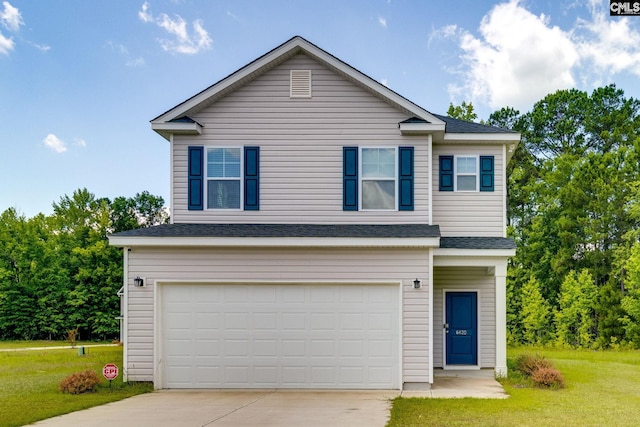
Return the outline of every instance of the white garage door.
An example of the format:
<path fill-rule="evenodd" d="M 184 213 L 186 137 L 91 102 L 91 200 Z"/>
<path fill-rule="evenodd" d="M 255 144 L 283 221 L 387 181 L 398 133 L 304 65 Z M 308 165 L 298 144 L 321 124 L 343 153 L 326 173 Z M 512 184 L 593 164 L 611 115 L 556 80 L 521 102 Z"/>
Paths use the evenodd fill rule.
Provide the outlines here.
<path fill-rule="evenodd" d="M 397 286 L 366 285 L 236 285 L 173 284 L 161 286 L 160 366 L 163 388 L 295 388 L 400 389 L 400 337 L 399 290 Z"/>

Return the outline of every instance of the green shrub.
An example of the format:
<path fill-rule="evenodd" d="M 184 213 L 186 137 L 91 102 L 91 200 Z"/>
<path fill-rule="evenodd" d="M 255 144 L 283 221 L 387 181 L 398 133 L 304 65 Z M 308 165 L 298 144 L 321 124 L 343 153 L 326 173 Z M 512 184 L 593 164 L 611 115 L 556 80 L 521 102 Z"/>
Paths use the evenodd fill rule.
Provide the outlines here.
<path fill-rule="evenodd" d="M 99 376 L 93 370 L 86 370 L 84 371 L 75 373 L 65 378 L 60 384 L 60 389 L 63 393 L 78 394 L 94 391 L 96 386 L 99 384 L 100 380 Z"/>
<path fill-rule="evenodd" d="M 516 369 L 524 374 L 528 376 L 532 376 L 533 372 L 541 368 L 553 368 L 552 363 L 548 360 L 543 357 L 545 356 L 526 354 L 522 354 L 517 358 L 516 363 Z"/>
<path fill-rule="evenodd" d="M 554 368 L 544 367 L 540 367 L 532 372 L 531 377 L 532 381 L 537 385 L 551 388 L 556 389 L 565 387 L 565 381 L 563 376 L 560 371 Z"/>

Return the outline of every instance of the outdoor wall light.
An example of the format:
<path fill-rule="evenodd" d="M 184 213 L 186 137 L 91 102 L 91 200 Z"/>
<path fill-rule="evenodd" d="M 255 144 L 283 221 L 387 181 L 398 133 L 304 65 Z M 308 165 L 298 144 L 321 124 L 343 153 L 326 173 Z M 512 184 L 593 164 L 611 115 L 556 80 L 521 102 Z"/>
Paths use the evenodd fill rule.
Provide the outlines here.
<path fill-rule="evenodd" d="M 420 279 L 417 278 L 413 281 L 414 289 L 420 289 L 421 287 L 421 283 Z"/>
<path fill-rule="evenodd" d="M 139 276 L 136 276 L 134 279 L 134 284 L 136 287 L 140 287 L 144 286 L 144 279 Z"/>

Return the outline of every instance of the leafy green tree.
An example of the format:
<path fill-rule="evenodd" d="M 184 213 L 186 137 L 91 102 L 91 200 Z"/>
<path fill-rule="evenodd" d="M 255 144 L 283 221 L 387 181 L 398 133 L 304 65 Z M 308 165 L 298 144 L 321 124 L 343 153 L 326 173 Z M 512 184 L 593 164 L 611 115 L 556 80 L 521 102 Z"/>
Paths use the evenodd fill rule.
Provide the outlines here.
<path fill-rule="evenodd" d="M 522 321 L 524 332 L 524 342 L 530 344 L 546 344 L 550 338 L 551 326 L 551 308 L 549 303 L 545 300 L 540 291 L 540 284 L 532 276 L 529 281 L 523 286 L 521 291 L 522 307 Z"/>
<path fill-rule="evenodd" d="M 597 314 L 598 336 L 596 340 L 596 347 L 601 348 L 607 348 L 613 345 L 617 345 L 626 341 L 625 331 L 623 321 L 625 313 L 621 305 L 623 293 L 618 284 L 618 278 L 611 277 L 610 281 L 599 289 L 598 301 L 596 309 Z"/>
<path fill-rule="evenodd" d="M 28 219 L 11 208 L 0 214 L 0 339 L 60 339 L 65 337 L 67 331 L 78 327 L 82 339 L 104 339 L 118 335 L 119 298 L 116 293 L 122 284 L 122 250 L 108 245 L 107 233 L 163 223 L 169 219 L 163 199 L 143 191 L 132 198 L 117 198 L 112 204 L 107 198 L 98 198 L 86 189 L 79 189 L 70 196 L 64 195 L 54 205 L 54 214 L 50 216 L 39 215 Z"/>
<path fill-rule="evenodd" d="M 473 122 L 477 119 L 477 115 L 471 102 L 467 104 L 464 100 L 461 105 L 455 106 L 451 102 L 447 112 L 447 116 L 457 119 Z"/>
<path fill-rule="evenodd" d="M 625 287 L 626 294 L 621 300 L 621 307 L 624 313 L 621 320 L 625 331 L 625 337 L 637 347 L 640 347 L 640 243 L 636 242 L 632 247 L 625 263 L 626 274 Z"/>
<path fill-rule="evenodd" d="M 587 270 L 583 270 L 577 275 L 573 270 L 566 276 L 561 286 L 561 291 L 558 299 L 559 305 L 554 315 L 556 327 L 557 343 L 561 345 L 566 345 L 576 347 L 590 347 L 595 339 L 596 329 L 595 314 L 597 291 L 593 278 Z"/>

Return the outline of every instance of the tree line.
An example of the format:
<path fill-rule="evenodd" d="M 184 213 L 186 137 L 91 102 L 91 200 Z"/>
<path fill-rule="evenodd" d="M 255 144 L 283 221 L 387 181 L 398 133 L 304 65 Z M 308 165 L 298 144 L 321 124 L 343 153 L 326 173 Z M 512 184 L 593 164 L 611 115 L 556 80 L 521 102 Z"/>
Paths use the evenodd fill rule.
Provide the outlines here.
<path fill-rule="evenodd" d="M 65 339 L 69 330 L 77 330 L 81 339 L 111 339 L 119 336 L 119 298 L 117 294 L 122 285 L 123 261 L 121 249 L 109 246 L 106 234 L 168 222 L 168 213 L 164 207 L 164 200 L 147 192 L 138 193 L 134 197 L 99 198 L 85 189 L 78 189 L 70 196 L 66 195 L 53 204 L 53 215 L 40 214 L 28 219 L 11 207 L 0 214 L 0 339 Z"/>
<path fill-rule="evenodd" d="M 516 256 L 510 260 L 507 284 L 508 339 L 511 344 L 537 344 L 597 348 L 624 346 L 640 348 L 640 173 L 640 103 L 613 85 L 594 89 L 591 94 L 575 89 L 557 91 L 536 103 L 530 111 L 522 114 L 513 108 L 503 108 L 491 114 L 485 124 L 512 129 L 522 133 L 521 141 L 508 168 L 508 234 L 517 244 Z M 449 113 L 460 118 L 474 118 L 472 104 L 449 107 Z"/>

